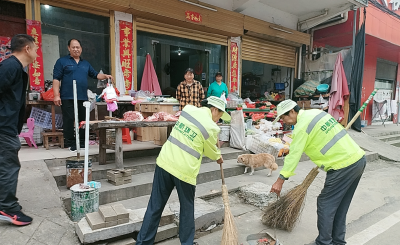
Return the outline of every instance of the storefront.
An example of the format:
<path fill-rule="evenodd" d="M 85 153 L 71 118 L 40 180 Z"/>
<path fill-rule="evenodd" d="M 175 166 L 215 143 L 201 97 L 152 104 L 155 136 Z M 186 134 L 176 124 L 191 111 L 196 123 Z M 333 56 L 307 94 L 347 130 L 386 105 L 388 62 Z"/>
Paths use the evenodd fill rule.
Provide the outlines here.
<path fill-rule="evenodd" d="M 11 51 L 7 47 L 10 43 L 12 37 L 17 34 L 26 33 L 26 24 L 25 20 L 27 17 L 25 11 L 25 1 L 0 1 L 0 26 L 3 28 L 0 28 L 0 62 L 11 55 Z"/>
<path fill-rule="evenodd" d="M 266 92 L 279 94 L 279 100 L 283 100 L 286 98 L 291 98 L 293 90 L 293 79 L 296 75 L 297 60 L 299 49 L 303 44 L 309 44 L 310 40 L 309 35 L 268 23 L 246 16 L 244 22 L 245 33 L 242 39 L 242 77 L 241 94 L 242 98 L 257 98 L 264 97 Z"/>
<path fill-rule="evenodd" d="M 365 58 L 363 82 L 362 86 L 361 103 L 366 100 L 374 89 L 379 89 L 373 100 L 366 108 L 361 116 L 361 120 L 366 120 L 369 125 L 373 123 L 382 124 L 382 120 L 391 121 L 397 117 L 396 87 L 398 86 L 398 82 L 399 75 L 398 70 L 400 48 L 399 34 L 400 28 L 400 11 L 395 8 L 394 4 L 390 3 L 386 6 L 384 1 L 370 1 L 370 5 L 366 9 L 366 17 Z M 354 11 L 349 11 L 347 22 L 314 31 L 314 49 L 318 47 L 332 47 L 338 49 L 351 46 L 352 42 L 352 34 Z M 356 18 L 358 27 L 364 21 L 359 9 Z"/>

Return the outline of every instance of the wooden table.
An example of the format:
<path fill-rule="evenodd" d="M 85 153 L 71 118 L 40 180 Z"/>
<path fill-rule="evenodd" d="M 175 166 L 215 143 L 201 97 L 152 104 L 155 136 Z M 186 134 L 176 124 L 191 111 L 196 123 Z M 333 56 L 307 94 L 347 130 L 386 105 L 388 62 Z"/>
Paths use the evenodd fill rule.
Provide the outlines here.
<path fill-rule="evenodd" d="M 167 134 L 168 136 L 171 131 L 176 122 L 148 122 L 142 121 L 138 122 L 116 121 L 94 121 L 90 123 L 91 128 L 95 130 L 99 130 L 99 164 L 106 164 L 106 149 L 111 149 L 115 150 L 115 162 L 118 168 L 124 168 L 123 163 L 122 133 L 122 128 L 152 127 L 168 127 Z M 106 145 L 106 129 L 116 129 L 116 134 L 115 145 Z"/>
<path fill-rule="evenodd" d="M 56 116 L 55 109 L 55 105 L 53 101 L 38 100 L 36 101 L 37 100 L 30 101 L 32 100 L 28 100 L 27 103 L 27 105 L 37 106 L 38 105 L 51 105 L 52 123 L 52 132 L 54 133 L 56 132 L 55 119 L 55 114 Z"/>

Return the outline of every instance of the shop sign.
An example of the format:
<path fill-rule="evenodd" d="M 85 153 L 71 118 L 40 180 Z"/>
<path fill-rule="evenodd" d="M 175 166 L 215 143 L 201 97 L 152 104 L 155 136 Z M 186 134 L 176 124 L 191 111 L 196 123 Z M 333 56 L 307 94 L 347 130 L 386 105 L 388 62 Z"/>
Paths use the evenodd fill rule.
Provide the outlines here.
<path fill-rule="evenodd" d="M 0 62 L 1 62 L 11 56 L 11 50 L 9 48 L 11 44 L 11 38 L 9 37 L 4 37 L 0 36 Z"/>
<path fill-rule="evenodd" d="M 34 62 L 29 65 L 29 76 L 30 86 L 31 90 L 34 90 L 38 92 L 44 92 L 44 83 L 43 66 L 42 43 L 42 36 L 41 25 L 40 21 L 30 20 L 26 20 L 27 24 L 27 34 L 31 36 L 35 39 L 35 43 L 38 47 L 38 48 L 37 52 L 38 56 L 34 61 Z"/>
<path fill-rule="evenodd" d="M 231 59 L 230 86 L 230 92 L 236 92 L 238 89 L 238 71 L 239 67 L 238 50 L 238 44 L 234 42 L 231 42 Z"/>
<path fill-rule="evenodd" d="M 186 20 L 198 23 L 201 23 L 202 21 L 202 17 L 200 13 L 189 11 L 187 11 L 185 12 Z"/>
<path fill-rule="evenodd" d="M 121 21 L 120 19 L 119 23 L 120 43 L 119 42 L 120 48 L 120 58 L 125 87 L 127 91 L 131 90 L 132 84 L 133 59 L 132 52 L 133 48 L 132 47 L 133 34 L 132 36 L 132 24 L 131 22 Z"/>

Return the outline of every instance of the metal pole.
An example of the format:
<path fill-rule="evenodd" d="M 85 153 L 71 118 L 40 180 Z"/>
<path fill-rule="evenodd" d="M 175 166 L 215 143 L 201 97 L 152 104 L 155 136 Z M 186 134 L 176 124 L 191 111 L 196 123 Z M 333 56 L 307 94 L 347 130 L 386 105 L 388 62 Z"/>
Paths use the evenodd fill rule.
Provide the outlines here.
<path fill-rule="evenodd" d="M 88 168 L 89 150 L 89 132 L 90 112 L 90 108 L 91 104 L 89 101 L 85 101 L 83 104 L 86 109 L 86 115 L 85 134 L 85 150 L 84 169 L 84 185 L 87 185 L 88 179 Z"/>
<path fill-rule="evenodd" d="M 353 38 L 351 54 L 352 60 L 352 64 L 354 64 L 355 54 L 355 41 L 356 33 L 357 17 L 356 19 L 357 15 L 357 9 L 354 5 L 353 12 L 354 13 L 353 20 Z"/>
<path fill-rule="evenodd" d="M 73 86 L 74 104 L 75 124 L 75 133 L 76 141 L 77 157 L 78 162 L 80 159 L 80 147 L 79 130 L 79 121 L 78 112 L 77 95 L 76 80 L 73 80 Z"/>

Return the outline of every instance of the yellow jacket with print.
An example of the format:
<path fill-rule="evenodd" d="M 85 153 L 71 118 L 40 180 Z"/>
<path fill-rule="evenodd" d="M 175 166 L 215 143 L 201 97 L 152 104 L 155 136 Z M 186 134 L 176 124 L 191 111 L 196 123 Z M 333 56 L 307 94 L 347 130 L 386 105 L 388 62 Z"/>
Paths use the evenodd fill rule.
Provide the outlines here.
<path fill-rule="evenodd" d="M 344 168 L 360 160 L 366 154 L 355 142 L 349 135 L 345 129 L 329 114 L 320 110 L 312 109 L 310 110 L 300 110 L 297 117 L 297 123 L 293 131 L 293 140 L 290 146 L 290 152 L 285 159 L 283 168 L 280 173 L 284 178 L 288 178 L 293 175 L 303 152 L 318 166 L 326 171 L 332 169 L 336 170 Z"/>
<path fill-rule="evenodd" d="M 180 180 L 192 185 L 196 185 L 196 179 L 199 172 L 203 154 L 213 160 L 217 160 L 221 157 L 221 152 L 216 145 L 220 129 L 217 124 L 213 121 L 210 109 L 205 107 L 198 108 L 191 105 L 186 105 L 183 110 L 179 119 L 173 129 L 167 141 L 163 146 L 157 160 L 157 165 Z"/>

